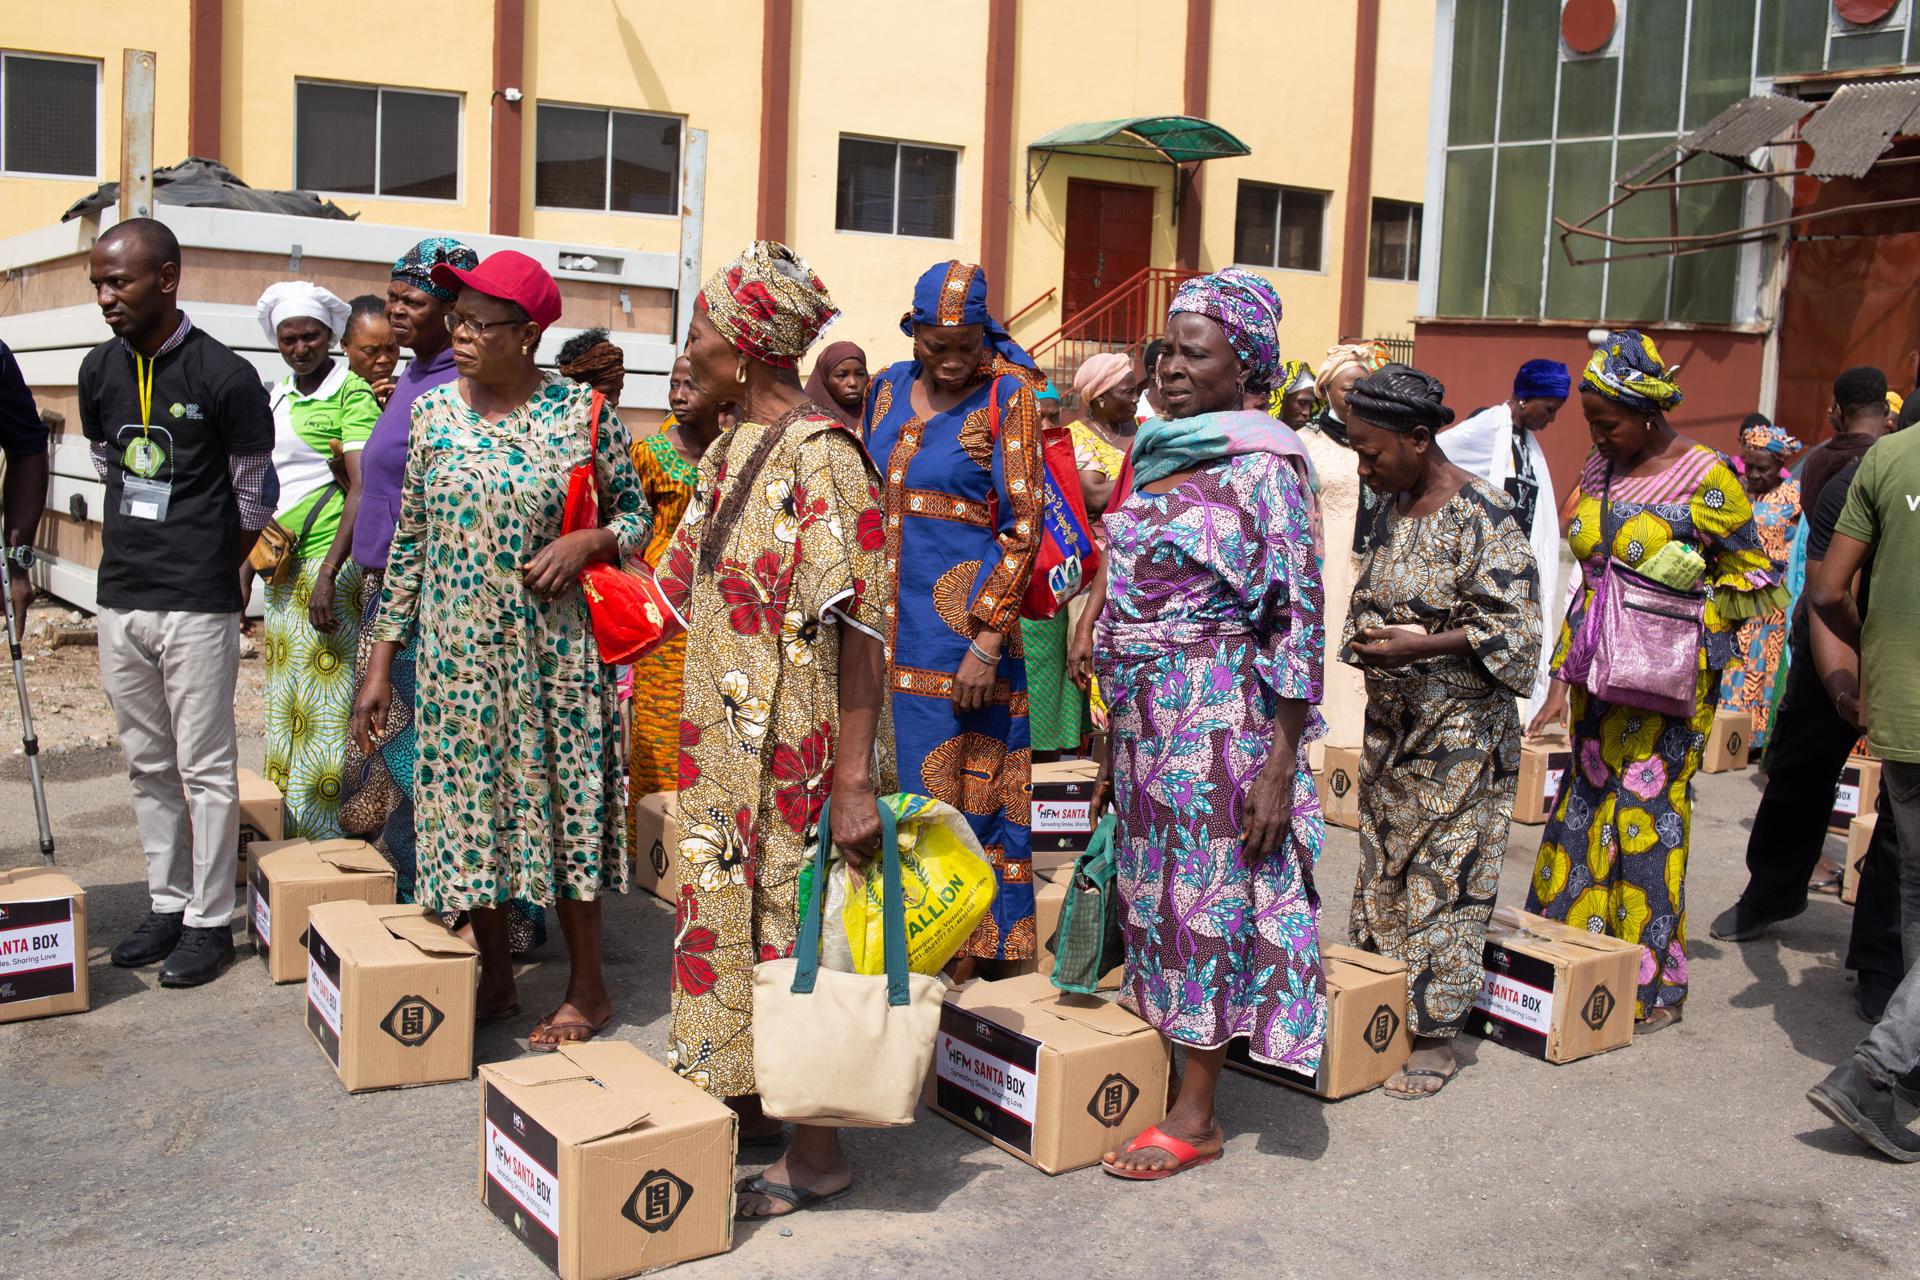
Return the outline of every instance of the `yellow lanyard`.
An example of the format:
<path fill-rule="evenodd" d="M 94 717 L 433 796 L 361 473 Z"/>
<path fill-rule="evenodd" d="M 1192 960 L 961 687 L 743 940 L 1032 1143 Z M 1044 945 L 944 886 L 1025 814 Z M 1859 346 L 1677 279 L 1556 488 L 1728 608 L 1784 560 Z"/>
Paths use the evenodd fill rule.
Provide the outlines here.
<path fill-rule="evenodd" d="M 149 429 L 155 361 L 145 360 L 136 350 L 134 354 L 136 365 L 136 378 L 140 404 L 143 433 L 143 439 L 150 435 Z"/>

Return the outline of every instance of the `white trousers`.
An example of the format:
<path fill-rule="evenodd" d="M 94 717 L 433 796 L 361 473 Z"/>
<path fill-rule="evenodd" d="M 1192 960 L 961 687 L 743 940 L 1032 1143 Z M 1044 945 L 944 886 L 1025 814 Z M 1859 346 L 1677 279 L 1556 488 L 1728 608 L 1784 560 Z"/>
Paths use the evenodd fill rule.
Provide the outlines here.
<path fill-rule="evenodd" d="M 104 686 L 113 709 L 130 779 L 136 822 L 146 856 L 153 911 L 183 914 L 189 927 L 227 926 L 235 909 L 238 837 L 237 752 L 234 700 L 239 658 L 239 615 L 231 614 L 107 609 L 99 614 L 99 653 Z"/>

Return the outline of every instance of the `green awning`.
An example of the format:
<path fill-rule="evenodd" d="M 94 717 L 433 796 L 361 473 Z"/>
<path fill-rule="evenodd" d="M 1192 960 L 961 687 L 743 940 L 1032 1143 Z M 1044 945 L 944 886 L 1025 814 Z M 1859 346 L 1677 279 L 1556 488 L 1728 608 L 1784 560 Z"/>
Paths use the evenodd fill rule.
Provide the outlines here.
<path fill-rule="evenodd" d="M 1251 149 L 1227 130 L 1206 120 L 1187 116 L 1150 116 L 1067 125 L 1045 135 L 1029 144 L 1029 150 L 1136 159 L 1150 158 L 1169 163 L 1178 164 L 1251 154 Z"/>

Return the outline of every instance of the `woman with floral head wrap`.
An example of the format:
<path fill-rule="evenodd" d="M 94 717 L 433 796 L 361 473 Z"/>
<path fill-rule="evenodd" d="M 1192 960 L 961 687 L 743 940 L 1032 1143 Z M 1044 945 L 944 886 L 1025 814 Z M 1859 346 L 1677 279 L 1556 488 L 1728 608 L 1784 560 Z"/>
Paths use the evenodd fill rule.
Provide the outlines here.
<path fill-rule="evenodd" d="M 1178 1096 L 1164 1121 L 1105 1159 L 1107 1173 L 1132 1180 L 1159 1179 L 1219 1158 L 1223 1139 L 1213 1101 L 1228 1042 L 1244 1038 L 1252 1058 L 1312 1075 L 1320 1062 L 1327 1020 L 1312 871 L 1325 834 L 1304 747 L 1324 730 L 1312 708 L 1320 694 L 1322 604 L 1305 449 L 1292 431 L 1263 412 L 1242 410 L 1246 392 L 1269 392 L 1278 366 L 1279 298 L 1264 279 L 1230 268 L 1183 284 L 1173 301 L 1158 379 L 1171 418 L 1149 420 L 1135 439 L 1129 476 L 1105 518 L 1110 554 L 1107 601 L 1098 622 L 1094 664 L 1111 707 L 1117 865 L 1126 961 L 1120 1002 L 1187 1051 Z"/>
<path fill-rule="evenodd" d="M 803 393 L 796 367 L 819 333 L 838 313 L 821 280 L 788 247 L 761 240 L 709 279 L 697 299 L 685 350 L 695 382 L 736 406 L 736 419 L 705 451 L 689 506 L 660 569 L 660 583 L 687 629 L 678 808 L 682 887 L 673 963 L 669 1063 L 678 1073 L 741 1111 L 744 1144 L 779 1143 L 781 1123 L 760 1111 L 754 1072 L 752 977 L 755 962 L 791 954 L 797 938 L 797 887 L 824 801 L 831 795 L 831 839 L 851 860 L 862 861 L 879 846 L 873 750 L 885 686 L 884 604 L 891 601 L 878 479 L 854 432 Z M 762 1175 L 739 1183 L 738 1213 L 746 1219 L 782 1215 L 846 1193 L 852 1176 L 834 1129 L 801 1125 L 786 1153 Z"/>
<path fill-rule="evenodd" d="M 1802 511 L 1799 481 L 1786 473 L 1786 466 L 1803 448 L 1799 440 L 1760 414 L 1748 417 L 1741 433 L 1745 488 L 1752 505 L 1754 522 L 1764 550 L 1783 570 L 1791 554 Z M 1790 597 L 1781 608 L 1747 620 L 1740 626 L 1733 657 L 1724 670 L 1719 704 L 1722 709 L 1745 712 L 1752 716 L 1751 753 L 1757 756 L 1767 747 L 1777 690 L 1783 683 L 1788 624 L 1793 602 Z"/>
<path fill-rule="evenodd" d="M 1687 988 L 1684 891 L 1692 808 L 1690 789 L 1718 701 L 1720 673 L 1732 657 L 1740 623 L 1783 606 L 1785 594 L 1754 524 L 1749 498 L 1725 457 L 1678 435 L 1665 417 L 1683 398 L 1672 373 L 1651 341 L 1635 330 L 1621 330 L 1594 352 L 1584 371 L 1579 396 L 1594 447 L 1581 473 L 1566 539 L 1583 575 L 1555 645 L 1555 684 L 1528 732 L 1537 733 L 1566 719 L 1570 690 L 1559 674 L 1595 606 L 1596 593 L 1618 565 L 1675 590 L 1699 592 L 1702 610 L 1695 698 L 1691 714 L 1678 716 L 1605 700 L 1577 684 L 1571 690 L 1573 766 L 1566 771 L 1540 846 L 1527 908 L 1580 929 L 1610 934 L 1642 947 L 1635 1015 L 1643 1035 L 1679 1022 Z"/>
<path fill-rule="evenodd" d="M 324 839 L 340 837 L 341 763 L 353 693 L 353 661 L 363 615 L 362 572 L 347 557 L 361 495 L 360 456 L 380 411 L 370 386 L 330 352 L 346 330 L 350 306 L 328 290 L 303 280 L 270 285 L 257 302 L 258 321 L 290 370 L 269 392 L 277 431 L 273 460 L 280 483 L 280 507 L 274 521 L 294 538 L 293 564 L 266 584 L 265 653 L 266 775 L 285 796 L 285 826 L 288 839 Z M 343 487 L 335 478 L 336 450 L 347 481 Z"/>
<path fill-rule="evenodd" d="M 902 791 L 933 796 L 963 812 L 993 862 L 1000 884 L 990 912 L 962 948 L 955 974 L 966 977 L 978 960 L 1015 961 L 1037 954 L 1027 798 L 1030 766 L 1027 678 L 1019 616 L 1043 534 L 1042 439 L 1035 394 L 1045 383 L 1035 364 L 988 311 L 986 274 L 975 264 L 952 261 L 933 265 L 920 277 L 900 329 L 913 339 L 913 356 L 874 375 L 864 428 L 869 451 L 883 472 L 886 508 L 885 549 L 893 591 L 885 615 L 890 658 L 889 694 Z"/>
<path fill-rule="evenodd" d="M 1407 967 L 1408 1025 L 1415 1038 L 1411 1059 L 1385 1086 L 1388 1096 L 1418 1100 L 1441 1090 L 1457 1069 L 1452 1046 L 1482 990 L 1482 945 L 1499 886 L 1520 764 L 1520 722 L 1515 695 L 1531 689 L 1542 635 L 1534 555 L 1509 495 L 1450 461 L 1435 436 L 1453 418 L 1440 383 L 1417 369 L 1391 362 L 1352 385 L 1347 424 L 1363 481 L 1385 501 L 1378 541 L 1365 558 L 1342 638 L 1341 659 L 1364 670 L 1367 690 L 1365 746 L 1360 771 L 1361 864 L 1350 918 L 1355 944 L 1399 960 Z"/>

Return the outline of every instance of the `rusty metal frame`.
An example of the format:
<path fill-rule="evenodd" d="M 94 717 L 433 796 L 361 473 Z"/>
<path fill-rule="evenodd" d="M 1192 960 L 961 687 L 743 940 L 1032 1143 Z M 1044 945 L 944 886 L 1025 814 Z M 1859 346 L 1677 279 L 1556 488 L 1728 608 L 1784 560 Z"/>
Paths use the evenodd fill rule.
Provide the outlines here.
<path fill-rule="evenodd" d="M 1811 174 L 1807 167 L 1771 171 L 1754 169 L 1743 161 L 1731 161 L 1750 171 L 1707 178 L 1665 180 L 1687 162 L 1709 152 L 1677 150 L 1671 161 L 1648 176 L 1648 180 L 1616 182 L 1621 194 L 1577 223 L 1553 216 L 1561 247 L 1569 265 L 1580 266 L 1653 258 L 1678 257 L 1768 240 L 1793 227 L 1844 214 L 1920 206 L 1920 197 L 1861 202 L 1829 209 L 1809 211 L 1721 232 L 1687 235 L 1679 233 L 1678 192 L 1686 188 L 1795 178 Z M 1624 236 L 1594 229 L 1590 226 L 1635 196 L 1656 191 L 1668 192 L 1669 234 L 1665 236 Z M 1667 247 L 1620 253 L 1607 252 L 1594 257 L 1577 257 L 1571 243 L 1575 236 L 1613 246 L 1659 245 Z M 1874 168 L 1920 164 L 1920 155 L 1878 160 Z M 1769 144 L 1773 146 L 1797 145 L 1797 139 Z"/>

